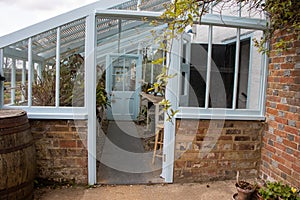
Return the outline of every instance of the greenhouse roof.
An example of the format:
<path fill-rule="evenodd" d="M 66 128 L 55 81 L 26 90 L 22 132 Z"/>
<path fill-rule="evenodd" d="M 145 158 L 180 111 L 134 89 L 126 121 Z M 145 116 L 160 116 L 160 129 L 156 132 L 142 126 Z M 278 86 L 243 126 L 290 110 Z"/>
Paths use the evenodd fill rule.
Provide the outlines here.
<path fill-rule="evenodd" d="M 70 42 L 84 40 L 85 32 L 85 17 L 91 14 L 95 13 L 96 10 L 105 10 L 109 9 L 126 10 L 137 10 L 138 0 L 107 0 L 105 1 L 101 0 L 66 13 L 57 16 L 36 24 L 28 27 L 7 35 L 0 37 L 0 48 L 12 45 L 11 47 L 17 49 L 22 50 L 22 48 L 26 48 L 27 43 L 25 42 L 24 44 L 18 43 L 18 46 L 14 46 L 13 44 L 32 37 L 33 41 L 33 51 L 39 52 L 42 48 L 44 53 L 47 53 L 47 49 L 51 49 L 54 45 L 55 47 L 56 28 L 59 27 L 61 28 L 61 32 L 62 46 L 66 45 L 70 45 Z M 141 3 L 140 9 L 144 11 L 160 11 L 164 9 L 163 4 L 169 1 L 167 0 L 151 0 Z M 108 28 L 117 23 L 112 20 L 106 19 L 108 20 L 98 20 L 97 25 L 98 32 L 102 33 L 108 30 Z M 34 37 L 39 34 L 40 36 Z M 39 38 L 43 38 L 42 40 Z"/>

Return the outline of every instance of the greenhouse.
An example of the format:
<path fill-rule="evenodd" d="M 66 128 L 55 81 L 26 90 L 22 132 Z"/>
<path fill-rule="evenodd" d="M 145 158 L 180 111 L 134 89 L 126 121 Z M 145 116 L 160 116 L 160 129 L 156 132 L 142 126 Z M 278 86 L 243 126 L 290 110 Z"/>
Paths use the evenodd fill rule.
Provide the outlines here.
<path fill-rule="evenodd" d="M 164 33 L 169 29 L 167 23 L 159 19 L 168 0 L 131 1 L 121 0 L 96 2 L 23 29 L 0 38 L 0 75 L 6 79 L 0 82 L 0 108 L 8 108 L 25 110 L 35 130 L 40 134 L 44 133 L 41 140 L 45 140 L 49 137 L 49 145 L 58 151 L 59 147 L 55 147 L 55 140 L 59 143 L 76 141 L 64 137 L 70 134 L 78 135 L 86 146 L 87 154 L 80 155 L 87 169 L 72 175 L 76 182 L 76 176 L 83 175 L 89 184 L 102 183 L 125 183 L 120 174 L 114 172 L 118 178 L 115 182 L 106 182 L 107 177 L 101 178 L 101 174 L 105 169 L 102 164 L 115 170 L 133 174 L 138 174 L 154 172 L 154 176 L 138 182 L 179 182 L 183 176 L 187 180 L 197 172 L 203 177 L 201 159 L 216 155 L 210 150 L 226 151 L 226 144 L 231 148 L 236 144 L 223 143 L 221 148 L 206 138 L 195 141 L 194 136 L 202 128 L 224 139 L 239 129 L 254 127 L 257 134 L 261 134 L 262 122 L 265 118 L 265 103 L 267 67 L 267 56 L 259 53 L 253 42 L 253 38 L 261 38 L 266 27 L 264 16 L 258 16 L 238 8 L 228 10 L 221 15 L 217 3 L 202 19 L 201 24 L 195 25 L 170 41 L 166 41 Z M 137 152 L 114 146 L 106 147 L 102 138 L 108 135 L 109 131 L 118 132 L 117 128 L 138 131 L 146 129 L 153 139 L 161 130 L 161 158 L 156 158 L 156 151 Z M 161 108 L 162 94 L 151 93 L 149 89 L 154 85 L 165 65 L 174 77 L 169 80 L 165 90 L 165 98 L 171 102 L 172 109 L 178 111 L 171 122 L 167 121 Z M 53 160 L 50 174 L 43 176 L 58 180 L 65 180 L 63 169 L 80 167 L 68 163 L 58 168 Z M 256 134 L 250 142 L 244 141 L 245 146 L 258 145 L 253 149 L 249 148 L 249 159 L 259 159 L 250 156 L 250 152 L 257 153 L 261 139 Z M 248 166 L 240 165 L 239 169 L 257 177 L 257 166 Z M 75 124 L 66 129 L 62 135 L 54 137 L 70 120 Z M 50 146 L 38 146 L 49 158 Z M 64 147 L 67 152 L 80 146 L 77 140 L 77 145 Z M 40 168 L 46 170 L 43 166 L 46 161 L 40 155 Z M 227 126 L 225 133 L 219 131 L 218 126 Z M 227 178 L 232 178 L 232 172 L 228 169 Z M 224 151 L 224 159 L 231 160 Z M 240 149 L 232 149 L 237 155 Z M 108 160 L 115 156 L 117 161 Z M 58 122 L 52 128 L 51 122 Z M 163 60 L 159 64 L 154 60 Z M 198 156 L 193 157 L 192 152 Z M 220 175 L 215 174 L 214 179 Z M 213 124 L 206 121 L 212 120 Z"/>

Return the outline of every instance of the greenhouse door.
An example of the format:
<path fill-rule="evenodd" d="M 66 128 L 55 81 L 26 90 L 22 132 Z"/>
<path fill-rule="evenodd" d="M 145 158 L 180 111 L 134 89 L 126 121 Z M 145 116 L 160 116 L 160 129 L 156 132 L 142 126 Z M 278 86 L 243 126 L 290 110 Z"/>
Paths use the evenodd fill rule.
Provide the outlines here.
<path fill-rule="evenodd" d="M 106 90 L 109 95 L 110 105 L 112 106 L 108 107 L 107 118 L 109 120 L 136 120 L 139 112 L 139 103 L 140 105 L 139 95 L 141 87 L 140 85 L 142 65 L 142 59 L 141 55 L 133 54 L 115 54 L 111 55 L 108 55 L 106 59 L 106 64 L 107 68 L 106 73 Z"/>

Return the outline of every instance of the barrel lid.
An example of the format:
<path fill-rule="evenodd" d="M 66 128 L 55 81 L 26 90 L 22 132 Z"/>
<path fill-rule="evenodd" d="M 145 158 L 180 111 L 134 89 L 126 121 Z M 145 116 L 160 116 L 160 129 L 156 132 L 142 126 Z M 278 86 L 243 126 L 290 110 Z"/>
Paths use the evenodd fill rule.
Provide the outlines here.
<path fill-rule="evenodd" d="M 24 110 L 20 110 L 4 109 L 0 109 L 0 119 L 7 118 L 11 118 L 21 116 L 26 115 L 26 112 Z"/>

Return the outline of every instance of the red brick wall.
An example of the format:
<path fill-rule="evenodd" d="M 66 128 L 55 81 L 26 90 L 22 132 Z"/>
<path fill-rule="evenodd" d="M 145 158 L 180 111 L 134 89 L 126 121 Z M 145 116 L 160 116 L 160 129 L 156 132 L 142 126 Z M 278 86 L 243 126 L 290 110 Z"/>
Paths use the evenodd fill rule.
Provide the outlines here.
<path fill-rule="evenodd" d="M 177 120 L 176 126 L 177 124 L 175 147 L 174 180 L 174 182 L 199 182 L 217 180 L 235 179 L 237 170 L 240 172 L 240 178 L 246 178 L 257 177 L 260 164 L 261 148 L 261 137 L 264 127 L 264 123 L 257 121 L 224 121 L 226 122 L 215 120 Z"/>
<path fill-rule="evenodd" d="M 267 117 L 268 129 L 264 134 L 263 141 L 262 155 L 261 176 L 263 179 L 278 180 L 288 183 L 295 186 L 300 187 L 300 104 L 300 41 L 296 39 L 300 35 L 299 31 L 290 33 L 282 32 L 277 32 L 271 43 L 271 48 L 274 49 L 274 45 L 281 39 L 285 40 L 294 39 L 288 46 L 288 51 L 278 52 L 271 49 L 270 58 L 267 92 L 266 117 Z"/>
<path fill-rule="evenodd" d="M 40 178 L 52 181 L 63 182 L 68 182 L 80 184 L 87 184 L 88 180 L 87 173 L 87 147 L 86 149 L 87 141 L 87 121 L 59 120 L 30 120 L 31 128 L 35 143 L 37 155 L 37 170 L 36 174 L 37 178 Z"/>

